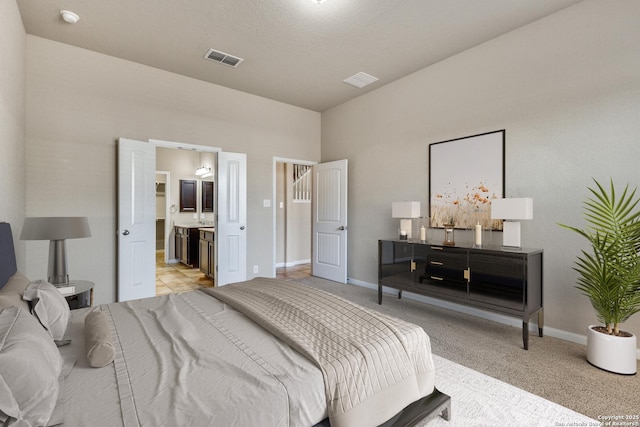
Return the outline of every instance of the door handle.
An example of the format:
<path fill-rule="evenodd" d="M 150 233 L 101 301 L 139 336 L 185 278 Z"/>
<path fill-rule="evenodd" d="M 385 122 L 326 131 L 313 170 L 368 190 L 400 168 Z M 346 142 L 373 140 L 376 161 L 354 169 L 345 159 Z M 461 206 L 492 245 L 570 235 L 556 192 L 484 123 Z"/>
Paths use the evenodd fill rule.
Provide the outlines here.
<path fill-rule="evenodd" d="M 121 233 L 125 236 L 126 236 L 130 234 L 129 230 L 126 230 L 126 229 Z"/>
<path fill-rule="evenodd" d="M 240 229 L 240 230 L 244 230 L 245 228 L 245 226 L 241 226 Z"/>
<path fill-rule="evenodd" d="M 337 229 L 340 231 L 344 231 L 347 230 L 347 227 L 345 226 L 341 226 Z"/>

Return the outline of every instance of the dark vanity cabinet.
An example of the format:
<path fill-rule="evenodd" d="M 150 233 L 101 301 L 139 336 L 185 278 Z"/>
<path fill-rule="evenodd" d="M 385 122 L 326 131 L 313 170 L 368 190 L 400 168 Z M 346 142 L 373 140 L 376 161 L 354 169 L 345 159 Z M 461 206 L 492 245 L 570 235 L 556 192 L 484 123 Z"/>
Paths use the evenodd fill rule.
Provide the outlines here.
<path fill-rule="evenodd" d="M 199 232 L 199 247 L 200 267 L 200 271 L 210 278 L 214 278 L 215 274 L 215 242 L 214 238 L 215 232 L 212 230 L 205 230 L 201 229 Z"/>
<path fill-rule="evenodd" d="M 500 247 L 477 248 L 460 246 L 448 246 L 419 242 L 388 240 L 379 240 L 378 301 L 381 305 L 383 286 L 398 289 L 400 298 L 402 290 L 422 295 L 522 318 L 524 348 L 528 349 L 528 324 L 530 316 L 537 312 L 539 336 L 543 336 L 543 251 L 539 249 L 508 249 Z"/>
<path fill-rule="evenodd" d="M 202 181 L 201 196 L 201 200 L 202 212 L 208 212 L 206 213 L 214 212 L 214 182 L 210 181 Z"/>
<path fill-rule="evenodd" d="M 197 180 L 180 180 L 180 212 L 196 212 L 197 208 Z"/>
<path fill-rule="evenodd" d="M 182 263 L 193 268 L 197 268 L 199 265 L 199 239 L 198 228 L 189 227 L 175 226 L 175 242 L 176 258 Z"/>

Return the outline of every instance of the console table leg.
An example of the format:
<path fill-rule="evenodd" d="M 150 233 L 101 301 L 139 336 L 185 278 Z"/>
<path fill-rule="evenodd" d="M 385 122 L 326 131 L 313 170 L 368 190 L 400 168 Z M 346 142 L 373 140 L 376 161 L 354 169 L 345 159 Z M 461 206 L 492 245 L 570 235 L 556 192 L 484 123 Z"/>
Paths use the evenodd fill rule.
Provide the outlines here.
<path fill-rule="evenodd" d="M 538 325 L 539 337 L 543 337 L 544 317 L 544 310 L 545 309 L 541 308 L 538 313 Z"/>
<path fill-rule="evenodd" d="M 378 289 L 378 304 L 381 305 L 382 301 L 382 285 L 379 284 Z"/>
<path fill-rule="evenodd" d="M 401 299 L 402 295 L 402 290 L 399 290 L 398 293 L 398 299 Z"/>
<path fill-rule="evenodd" d="M 528 321 L 524 321 L 523 319 L 523 327 L 522 332 L 524 349 L 527 350 L 528 350 L 529 333 L 528 328 Z"/>

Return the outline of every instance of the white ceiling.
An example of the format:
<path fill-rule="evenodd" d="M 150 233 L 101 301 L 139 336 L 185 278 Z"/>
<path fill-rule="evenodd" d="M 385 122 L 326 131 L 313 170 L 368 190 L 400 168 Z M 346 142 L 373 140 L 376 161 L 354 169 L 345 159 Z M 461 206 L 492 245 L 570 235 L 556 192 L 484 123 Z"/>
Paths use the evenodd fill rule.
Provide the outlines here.
<path fill-rule="evenodd" d="M 27 33 L 132 61 L 316 111 L 322 111 L 517 28 L 554 13 L 582 0 L 327 0 L 321 4 L 307 0 L 17 0 Z M 245 59 L 238 67 L 234 68 L 203 59 L 210 47 Z M 360 90 L 346 84 L 342 80 L 362 71 L 378 78 L 376 82 Z M 75 26 L 64 22 L 58 13 L 64 8 L 80 15 L 80 20 Z"/>

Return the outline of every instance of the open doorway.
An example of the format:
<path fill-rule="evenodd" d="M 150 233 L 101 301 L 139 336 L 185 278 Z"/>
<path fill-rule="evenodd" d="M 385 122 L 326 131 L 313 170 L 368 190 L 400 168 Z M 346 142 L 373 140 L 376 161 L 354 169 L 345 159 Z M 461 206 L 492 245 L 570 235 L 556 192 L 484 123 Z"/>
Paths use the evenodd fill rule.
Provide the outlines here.
<path fill-rule="evenodd" d="M 176 147 L 156 146 L 156 296 L 214 286 L 214 257 L 210 256 L 209 251 L 213 252 L 213 241 L 215 218 L 215 169 L 217 162 L 216 152 L 206 152 L 196 149 L 180 149 Z M 193 190 L 192 199 L 193 205 L 185 208 L 182 192 L 186 182 Z M 202 236 L 201 229 L 210 231 Z"/>
<path fill-rule="evenodd" d="M 307 277 L 311 275 L 311 227 L 312 221 L 311 208 L 312 204 L 311 167 L 316 162 L 290 159 L 274 158 L 274 277 L 296 279 Z"/>
<path fill-rule="evenodd" d="M 155 222 L 156 198 L 155 193 L 156 149 L 162 147 L 182 150 L 201 151 L 205 153 L 216 153 L 217 163 L 215 170 L 215 187 L 212 191 L 215 199 L 215 208 L 211 215 L 214 220 L 215 235 L 213 249 L 215 262 L 214 275 L 216 286 L 246 280 L 247 220 L 247 157 L 245 153 L 223 152 L 219 149 L 158 140 L 140 141 L 118 138 L 118 231 L 118 302 L 148 297 L 156 295 L 155 284 Z M 199 228 L 206 224 L 199 223 L 197 208 L 198 190 L 196 184 L 191 183 L 191 223 Z M 179 193 L 177 203 L 172 190 L 171 211 L 174 205 L 182 213 L 189 211 L 179 207 L 182 200 Z M 171 234 L 169 233 L 169 248 L 171 248 Z M 171 181 L 178 179 L 171 173 Z M 174 246 L 174 259 L 178 252 Z M 198 249 L 192 251 L 194 258 Z"/>

